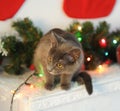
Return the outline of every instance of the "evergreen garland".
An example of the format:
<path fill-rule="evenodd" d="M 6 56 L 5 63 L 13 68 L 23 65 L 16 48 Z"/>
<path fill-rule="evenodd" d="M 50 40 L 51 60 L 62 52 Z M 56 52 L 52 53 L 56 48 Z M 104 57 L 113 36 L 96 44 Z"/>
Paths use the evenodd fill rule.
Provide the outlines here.
<path fill-rule="evenodd" d="M 116 49 L 120 43 L 120 30 L 118 30 L 111 32 L 109 31 L 110 27 L 110 25 L 106 22 L 104 21 L 99 23 L 97 27 L 94 27 L 92 22 L 88 21 L 81 23 L 77 21 L 74 21 L 74 22 L 70 24 L 66 30 L 67 31 L 74 34 L 75 36 L 82 45 L 83 47 L 85 58 L 85 62 L 84 62 L 86 71 L 87 70 L 91 70 L 95 69 L 98 65 L 105 63 L 109 64 L 117 62 L 116 53 Z M 2 61 L 6 55 L 9 59 L 8 64 L 4 66 L 4 69 L 7 73 L 12 74 L 22 74 L 24 70 L 22 70 L 26 67 L 30 67 L 33 58 L 34 50 L 36 47 L 36 46 L 43 34 L 41 30 L 37 27 L 35 27 L 31 20 L 29 18 L 25 18 L 22 20 L 18 20 L 13 22 L 12 27 L 18 32 L 19 36 L 10 36 L 12 35 L 2 37 L 0 40 L 0 60 Z"/>
<path fill-rule="evenodd" d="M 21 66 L 26 65 L 28 67 L 32 64 L 32 60 L 34 52 L 34 50 L 37 44 L 42 36 L 42 31 L 33 25 L 32 21 L 28 18 L 23 19 L 25 20 L 18 20 L 14 22 L 13 23 L 12 27 L 18 32 L 19 36 L 20 37 L 13 36 L 1 37 L 3 38 L 2 40 L 4 43 L 4 47 L 8 52 L 8 56 L 10 60 L 8 64 L 4 67 L 6 72 L 10 73 L 11 74 L 22 74 L 23 72 L 23 67 Z"/>
<path fill-rule="evenodd" d="M 67 29 L 67 31 L 73 33 L 81 43 L 82 44 L 85 56 L 85 69 L 87 70 L 91 70 L 95 69 L 98 65 L 105 63 L 107 63 L 108 64 L 117 62 L 116 57 L 116 49 L 117 47 L 120 43 L 120 30 L 117 30 L 110 33 L 109 31 L 110 25 L 106 22 L 104 21 L 99 23 L 97 27 L 96 28 L 94 27 L 92 22 L 88 21 L 83 23 L 82 24 L 77 21 L 74 21 Z"/>

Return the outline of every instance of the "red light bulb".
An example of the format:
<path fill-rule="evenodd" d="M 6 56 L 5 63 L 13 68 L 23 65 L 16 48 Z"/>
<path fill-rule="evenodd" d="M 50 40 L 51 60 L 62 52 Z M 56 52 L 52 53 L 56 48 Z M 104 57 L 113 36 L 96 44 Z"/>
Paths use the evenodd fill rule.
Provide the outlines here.
<path fill-rule="evenodd" d="M 101 38 L 103 39 L 100 39 L 99 43 L 100 47 L 105 48 L 107 45 L 106 39 L 105 38 Z"/>

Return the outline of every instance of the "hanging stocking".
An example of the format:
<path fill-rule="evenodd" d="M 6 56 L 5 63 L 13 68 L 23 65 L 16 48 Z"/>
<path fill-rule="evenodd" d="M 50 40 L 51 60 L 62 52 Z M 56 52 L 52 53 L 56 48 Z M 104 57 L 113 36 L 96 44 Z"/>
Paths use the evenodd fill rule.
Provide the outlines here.
<path fill-rule="evenodd" d="M 0 0 L 0 20 L 5 20 L 10 18 L 14 16 L 21 6 L 25 0 Z"/>
<path fill-rule="evenodd" d="M 115 1 L 117 0 L 64 0 L 63 5 L 63 9 L 66 14 L 70 17 L 75 18 L 95 18 L 108 16 L 111 12 L 115 4 Z"/>

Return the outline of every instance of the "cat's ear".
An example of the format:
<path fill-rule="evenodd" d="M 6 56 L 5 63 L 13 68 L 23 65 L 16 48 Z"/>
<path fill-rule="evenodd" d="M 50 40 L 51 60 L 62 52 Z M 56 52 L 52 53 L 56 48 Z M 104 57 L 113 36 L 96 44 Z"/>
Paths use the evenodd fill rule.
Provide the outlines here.
<path fill-rule="evenodd" d="M 50 39 L 52 47 L 53 48 L 57 46 L 58 46 L 58 42 L 56 37 L 55 36 L 54 32 L 49 33 L 51 34 Z"/>
<path fill-rule="evenodd" d="M 60 43 L 66 42 L 66 41 L 62 36 L 62 35 L 58 33 L 53 31 L 53 33 L 52 33 L 55 37 L 59 44 Z"/>
<path fill-rule="evenodd" d="M 69 54 L 65 54 L 64 56 L 64 60 L 66 60 L 71 63 L 74 63 L 75 61 L 73 57 Z"/>
<path fill-rule="evenodd" d="M 80 53 L 81 53 L 80 49 L 74 49 L 70 50 L 69 52 L 66 52 L 68 53 L 64 55 L 64 59 L 70 62 L 71 63 L 77 62 L 75 61 L 80 57 Z"/>
<path fill-rule="evenodd" d="M 79 58 L 81 53 L 80 49 L 73 49 L 69 51 L 69 54 L 73 59 L 75 61 Z"/>

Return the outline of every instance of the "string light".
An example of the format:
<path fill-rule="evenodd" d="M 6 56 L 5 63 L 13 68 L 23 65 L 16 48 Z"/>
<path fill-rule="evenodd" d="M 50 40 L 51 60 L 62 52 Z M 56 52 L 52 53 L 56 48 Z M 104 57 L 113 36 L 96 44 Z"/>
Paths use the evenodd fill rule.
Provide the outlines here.
<path fill-rule="evenodd" d="M 21 93 L 19 93 L 15 95 L 15 100 L 16 98 L 20 98 L 24 95 Z"/>
<path fill-rule="evenodd" d="M 81 36 L 80 38 L 79 36 L 78 41 L 80 41 L 81 43 L 82 39 Z"/>
<path fill-rule="evenodd" d="M 105 61 L 106 66 L 107 65 L 109 65 L 113 62 L 109 59 Z"/>
<path fill-rule="evenodd" d="M 97 71 L 98 73 L 102 73 L 105 72 L 106 69 L 108 65 L 106 64 L 100 64 L 99 66 L 98 64 Z"/>
<path fill-rule="evenodd" d="M 78 26 L 78 30 L 81 31 L 82 31 L 82 26 Z"/>
<path fill-rule="evenodd" d="M 16 88 L 16 90 L 10 92 L 13 93 L 12 96 L 10 107 L 10 111 L 14 110 L 13 109 L 13 105 L 14 97 L 15 97 L 18 90 L 20 90 L 20 89 L 23 85 L 27 84 L 27 81 L 34 75 L 36 74 L 32 73 L 29 77 L 28 75 L 28 78 Z M 23 96 L 23 94 L 19 95 L 22 96 Z"/>
<path fill-rule="evenodd" d="M 32 88 L 36 88 L 35 87 L 34 85 L 29 83 L 24 83 L 32 89 Z"/>
<path fill-rule="evenodd" d="M 117 44 L 117 40 L 114 39 L 112 42 L 114 43 L 112 44 Z"/>
<path fill-rule="evenodd" d="M 81 31 L 82 29 L 82 27 L 80 23 L 76 22 L 74 22 L 73 26 L 73 30 L 76 30 Z"/>
<path fill-rule="evenodd" d="M 45 75 L 41 73 L 40 74 L 39 72 L 38 77 L 43 77 Z"/>
<path fill-rule="evenodd" d="M 105 48 L 107 45 L 106 39 L 105 38 L 101 38 L 103 39 L 100 39 L 99 43 L 101 47 Z"/>
<path fill-rule="evenodd" d="M 91 57 L 87 57 L 87 60 L 88 62 L 91 61 Z"/>
<path fill-rule="evenodd" d="M 15 98 L 19 98 L 23 96 L 23 94 L 21 93 L 17 93 L 19 94 L 16 94 L 14 98 L 17 99 Z M 15 91 L 13 90 L 10 91 L 12 92 L 10 93 L 15 94 Z"/>
<path fill-rule="evenodd" d="M 39 77 L 43 77 L 44 75 L 44 71 L 42 65 L 40 63 L 39 67 L 40 71 L 39 74 L 33 74 Z"/>
<path fill-rule="evenodd" d="M 104 69 L 102 65 L 100 65 L 97 67 L 97 71 L 100 73 L 104 71 Z"/>
<path fill-rule="evenodd" d="M 16 92 L 13 90 L 11 90 L 11 93 L 14 94 Z"/>
<path fill-rule="evenodd" d="M 107 52 L 105 52 L 105 56 L 108 56 L 110 54 Z"/>
<path fill-rule="evenodd" d="M 75 34 L 75 35 L 77 38 L 80 43 L 82 41 L 82 37 L 81 32 L 77 31 Z"/>
<path fill-rule="evenodd" d="M 30 87 L 30 88 L 34 88 L 35 86 L 31 84 Z"/>

